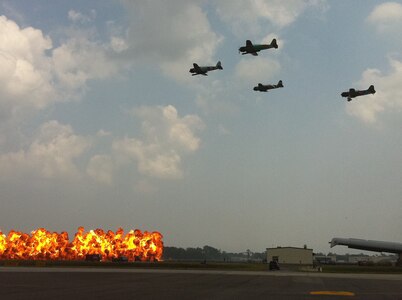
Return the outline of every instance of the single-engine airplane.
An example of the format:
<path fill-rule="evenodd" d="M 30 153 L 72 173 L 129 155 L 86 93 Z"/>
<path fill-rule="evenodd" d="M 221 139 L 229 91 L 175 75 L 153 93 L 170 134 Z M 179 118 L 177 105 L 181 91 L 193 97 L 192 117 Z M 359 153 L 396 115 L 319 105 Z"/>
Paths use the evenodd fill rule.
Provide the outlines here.
<path fill-rule="evenodd" d="M 222 70 L 223 68 L 220 61 L 218 61 L 216 65 L 217 66 L 199 66 L 198 64 L 194 63 L 193 64 L 193 68 L 190 69 L 189 72 L 192 73 L 192 76 L 197 75 L 202 75 L 207 76 L 207 72 L 219 69 Z"/>
<path fill-rule="evenodd" d="M 356 90 L 352 88 L 347 92 L 340 93 L 342 97 L 347 97 L 347 101 L 351 101 L 353 97 L 354 98 L 360 96 L 371 94 L 375 94 L 376 92 L 373 85 L 369 85 L 371 86 L 366 90 Z"/>
<path fill-rule="evenodd" d="M 249 54 L 256 56 L 259 55 L 256 53 L 262 50 L 273 48 L 277 49 L 278 47 L 276 39 L 273 39 L 270 44 L 254 44 L 249 40 L 246 41 L 246 46 L 243 46 L 239 48 L 239 52 L 242 52 L 242 55 Z"/>
<path fill-rule="evenodd" d="M 276 84 L 270 85 L 271 84 L 265 85 L 264 85 L 260 83 L 252 89 L 255 91 L 266 92 L 272 89 L 281 88 L 283 87 L 282 80 L 278 80 L 280 81 L 275 85 Z"/>

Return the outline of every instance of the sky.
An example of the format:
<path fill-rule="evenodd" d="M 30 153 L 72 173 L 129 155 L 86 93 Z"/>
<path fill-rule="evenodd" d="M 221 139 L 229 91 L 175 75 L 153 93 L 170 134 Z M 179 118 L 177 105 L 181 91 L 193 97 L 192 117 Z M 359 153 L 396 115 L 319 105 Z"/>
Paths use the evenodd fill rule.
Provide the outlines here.
<path fill-rule="evenodd" d="M 328 243 L 333 237 L 358 238 L 401 242 L 402 212 L 402 1 L 354 0 L 271 0 L 229 1 L 197 0 L 147 1 L 125 0 L 51 1 L 45 4 L 41 1 L 1 0 L 0 5 L 0 204 L 0 230 L 5 233 L 12 229 L 27 232 L 42 227 L 55 232 L 68 231 L 72 237 L 80 225 L 88 229 L 136 229 L 162 232 L 166 246 L 191 247 L 209 245 L 224 251 L 263 251 L 268 247 L 305 245 L 317 252 L 354 252 L 342 246 L 330 249 Z M 238 54 L 238 49 L 248 39 L 256 43 L 269 43 L 275 37 L 280 48 L 262 51 L 256 56 Z M 378 93 L 347 101 L 339 95 L 351 88 L 366 89 L 372 83 Z M 220 60 L 224 69 L 211 72 L 206 76 L 191 76 L 189 70 L 193 64 L 214 65 Z M 275 84 L 283 80 L 284 88 L 262 93 L 252 90 L 258 83 Z"/>

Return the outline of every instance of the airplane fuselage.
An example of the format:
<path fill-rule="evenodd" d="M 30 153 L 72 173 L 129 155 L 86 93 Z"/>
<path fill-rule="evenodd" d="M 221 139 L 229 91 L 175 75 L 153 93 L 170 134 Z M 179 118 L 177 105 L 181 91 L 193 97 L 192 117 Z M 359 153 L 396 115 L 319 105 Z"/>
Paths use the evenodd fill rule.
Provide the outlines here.
<path fill-rule="evenodd" d="M 195 66 L 188 71 L 193 74 L 192 75 L 192 76 L 197 75 L 202 75 L 207 76 L 207 72 L 219 69 L 221 70 L 223 69 L 220 61 L 215 65 L 217 66 L 199 66 L 195 63 L 192 65 Z"/>
<path fill-rule="evenodd" d="M 203 67 L 200 67 L 200 71 L 199 72 L 193 68 L 190 69 L 190 73 L 194 73 L 191 75 L 206 75 L 207 72 L 218 69 L 217 67 L 213 66 L 207 66 Z"/>
<path fill-rule="evenodd" d="M 246 54 L 255 52 L 259 52 L 259 51 L 267 49 L 274 48 L 273 46 L 266 44 L 255 44 L 252 46 L 243 46 L 239 48 L 239 52 L 245 52 L 241 54 Z"/>
<path fill-rule="evenodd" d="M 277 49 L 278 47 L 278 45 L 276 39 L 273 39 L 271 43 L 269 44 L 251 44 L 253 43 L 249 40 L 246 41 L 246 45 L 239 48 L 239 52 L 243 53 L 241 54 L 243 55 L 247 54 L 251 54 L 255 56 L 257 56 L 259 51 L 273 48 Z"/>
<path fill-rule="evenodd" d="M 283 86 L 281 79 L 276 85 L 274 84 L 264 85 L 260 83 L 252 89 L 255 91 L 266 92 L 269 90 L 278 88 L 282 88 Z"/>

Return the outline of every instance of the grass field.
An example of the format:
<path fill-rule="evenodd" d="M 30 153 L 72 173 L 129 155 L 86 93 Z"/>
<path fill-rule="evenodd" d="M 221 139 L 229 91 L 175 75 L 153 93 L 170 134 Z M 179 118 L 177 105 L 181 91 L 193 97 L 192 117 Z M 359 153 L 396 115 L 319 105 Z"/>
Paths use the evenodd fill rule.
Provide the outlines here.
<path fill-rule="evenodd" d="M 328 273 L 369 273 L 384 274 L 388 273 L 395 274 L 402 274 L 402 267 L 384 266 L 368 266 L 348 265 L 323 265 L 322 268 L 323 272 Z"/>
<path fill-rule="evenodd" d="M 175 262 L 171 261 L 165 262 L 111 262 L 76 261 L 50 261 L 4 260 L 0 262 L 0 267 L 5 266 L 32 267 L 99 267 L 106 268 L 110 267 L 127 268 L 144 268 L 167 269 L 185 269 L 228 270 L 260 271 L 266 271 L 268 267 L 267 264 L 257 263 L 233 263 L 205 262 L 207 263 L 199 262 Z"/>
<path fill-rule="evenodd" d="M 213 262 L 178 262 L 174 261 L 152 262 L 126 262 L 122 263 L 116 262 L 102 262 L 80 261 L 37 261 L 15 260 L 0 260 L 0 267 L 14 266 L 23 267 L 89 267 L 94 268 L 98 267 L 107 268 L 144 268 L 167 269 L 183 269 L 214 270 L 259 271 L 268 271 L 268 265 L 261 263 L 235 263 Z M 402 274 L 402 267 L 380 266 L 337 265 L 325 265 L 321 267 L 323 273 L 377 273 Z M 297 265 L 282 265 L 280 270 L 287 271 L 294 271 L 298 272 L 309 271 L 315 271 L 310 267 L 301 267 Z"/>

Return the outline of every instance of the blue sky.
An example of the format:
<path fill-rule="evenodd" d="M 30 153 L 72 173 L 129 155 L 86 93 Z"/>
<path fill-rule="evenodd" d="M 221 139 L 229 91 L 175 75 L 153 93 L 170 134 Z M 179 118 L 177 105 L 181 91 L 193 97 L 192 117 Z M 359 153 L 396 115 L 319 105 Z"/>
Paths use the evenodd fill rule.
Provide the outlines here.
<path fill-rule="evenodd" d="M 263 251 L 266 247 L 307 245 L 316 251 L 329 252 L 328 241 L 334 236 L 401 241 L 402 209 L 400 204 L 402 193 L 402 126 L 402 3 L 383 1 L 270 0 L 264 1 L 54 1 L 46 5 L 39 1 L 5 1 L 0 4 L 0 119 L 0 184 L 1 192 L 0 229 L 4 232 L 14 229 L 28 232 L 39 227 L 73 233 L 79 225 L 86 228 L 159 230 L 164 236 L 165 244 L 186 247 L 209 245 L 228 251 Z M 269 42 L 277 37 L 279 49 L 261 51 L 258 57 L 238 54 L 238 49 L 249 38 L 255 43 Z M 212 72 L 207 76 L 191 76 L 188 71 L 194 62 L 204 65 L 215 64 L 220 59 L 224 69 Z M 375 84 L 377 93 L 346 102 L 339 94 L 351 88 L 363 89 Z M 252 90 L 257 83 L 277 83 L 281 78 L 285 87 L 264 94 Z M 338 247 L 337 252 L 352 251 Z"/>

